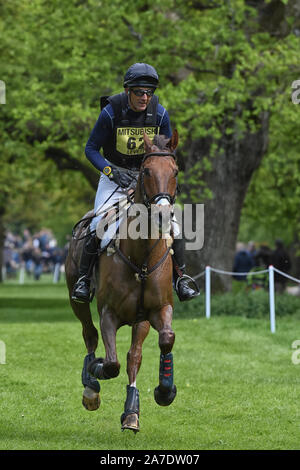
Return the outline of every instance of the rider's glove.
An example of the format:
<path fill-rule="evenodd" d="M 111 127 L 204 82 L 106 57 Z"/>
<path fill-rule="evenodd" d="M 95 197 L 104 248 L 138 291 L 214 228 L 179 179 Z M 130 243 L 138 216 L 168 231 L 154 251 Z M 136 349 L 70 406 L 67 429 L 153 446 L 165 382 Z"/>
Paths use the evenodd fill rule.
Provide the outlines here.
<path fill-rule="evenodd" d="M 123 188 L 129 188 L 136 180 L 135 173 L 130 170 L 126 170 L 122 171 L 115 167 L 116 166 L 110 165 L 112 166 L 106 167 L 103 169 L 103 173 L 105 174 L 113 181 L 119 186 Z"/>

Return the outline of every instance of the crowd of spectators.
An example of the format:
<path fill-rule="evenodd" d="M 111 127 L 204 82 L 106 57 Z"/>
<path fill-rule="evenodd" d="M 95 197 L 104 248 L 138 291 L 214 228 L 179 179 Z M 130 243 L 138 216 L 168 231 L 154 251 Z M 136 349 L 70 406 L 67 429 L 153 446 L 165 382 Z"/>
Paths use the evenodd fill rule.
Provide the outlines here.
<path fill-rule="evenodd" d="M 51 230 L 45 228 L 31 235 L 29 230 L 25 229 L 21 235 L 7 231 L 4 245 L 3 262 L 4 276 L 8 278 L 16 277 L 21 267 L 24 267 L 26 274 L 38 281 L 43 273 L 53 273 L 56 267 L 63 267 L 67 255 L 69 242 L 66 242 L 65 247 L 59 247 L 56 239 Z M 248 245 L 243 243 L 238 243 L 233 265 L 233 273 L 247 273 L 255 271 L 259 272 L 263 269 L 267 269 L 271 263 L 276 268 L 283 272 L 288 273 L 291 268 L 291 261 L 288 253 L 281 240 L 276 240 L 273 251 L 268 245 L 260 245 L 258 248 L 254 242 L 249 242 Z M 263 287 L 267 287 L 268 276 L 259 274 L 249 276 L 245 275 L 233 275 L 235 280 L 248 282 L 252 288 Z M 274 278 L 276 291 L 282 292 L 285 290 L 287 279 L 283 276 L 275 272 Z"/>
<path fill-rule="evenodd" d="M 24 267 L 26 274 L 38 281 L 43 273 L 53 273 L 56 265 L 63 266 L 66 258 L 68 247 L 68 243 L 62 248 L 58 246 L 57 241 L 51 230 L 47 229 L 43 229 L 38 232 L 31 234 L 29 230 L 25 229 L 21 235 L 7 231 L 4 244 L 3 263 L 4 276 L 8 278 L 16 277 L 21 267 Z"/>
<path fill-rule="evenodd" d="M 247 275 L 233 275 L 234 279 L 240 281 L 247 281 L 254 288 L 263 287 L 267 287 L 268 279 L 268 275 L 259 274 L 262 270 L 266 270 L 271 265 L 284 273 L 289 273 L 291 266 L 291 259 L 281 239 L 275 240 L 275 248 L 271 249 L 268 245 L 263 244 L 258 247 L 257 248 L 254 242 L 249 242 L 248 245 L 242 243 L 238 243 L 233 266 L 233 271 L 236 273 L 247 273 L 251 272 L 251 276 Z M 283 276 L 275 271 L 274 278 L 276 291 L 283 293 L 286 287 L 287 277 Z M 253 272 L 257 272 L 257 275 L 253 275 Z"/>

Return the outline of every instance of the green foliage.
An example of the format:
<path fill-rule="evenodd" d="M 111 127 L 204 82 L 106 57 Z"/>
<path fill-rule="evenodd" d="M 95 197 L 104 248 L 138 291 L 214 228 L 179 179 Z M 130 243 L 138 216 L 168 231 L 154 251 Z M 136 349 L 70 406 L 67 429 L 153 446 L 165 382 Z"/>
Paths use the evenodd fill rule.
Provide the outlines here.
<path fill-rule="evenodd" d="M 214 294 L 211 298 L 211 316 L 235 316 L 249 318 L 259 318 L 268 320 L 270 314 L 269 293 L 263 290 L 259 290 L 251 291 L 247 290 L 245 285 L 241 283 L 237 283 L 233 285 L 233 291 L 225 294 Z M 300 309 L 299 298 L 288 294 L 275 295 L 275 306 L 276 316 L 280 317 L 292 315 L 300 318 Z M 180 304 L 176 304 L 175 313 L 175 318 L 195 318 L 199 315 L 205 315 L 205 295 L 195 299 L 187 305 Z"/>
<path fill-rule="evenodd" d="M 292 89 L 290 87 L 274 106 L 274 112 L 271 119 L 269 142 L 269 152 L 257 172 L 251 184 L 246 198 L 242 221 L 242 230 L 246 232 L 248 226 L 264 227 L 264 236 L 272 239 L 276 238 L 283 238 L 287 243 L 291 243 L 296 235 L 299 239 L 300 229 L 300 218 L 299 214 L 300 200 L 300 162 L 299 153 L 300 139 L 298 127 L 299 105 L 292 103 L 291 96 Z M 252 233 L 258 232 L 253 228 Z"/>
<path fill-rule="evenodd" d="M 85 1 L 65 0 L 48 2 L 43 0 L 11 0 L 1 4 L 1 79 L 6 82 L 7 104 L 0 107 L 1 163 L 1 186 L 0 207 L 10 206 L 13 200 L 17 205 L 7 219 L 10 223 L 24 213 L 23 198 L 32 191 L 37 194 L 31 217 L 31 224 L 40 225 L 54 219 L 59 199 L 72 220 L 77 219 L 92 206 L 93 190 L 88 190 L 83 176 L 76 176 L 69 167 L 67 177 L 51 163 L 44 161 L 45 151 L 51 146 L 63 151 L 85 164 L 84 147 L 99 112 L 99 96 L 122 90 L 122 79 L 125 71 L 133 62 L 144 61 L 154 64 L 160 75 L 159 97 L 171 115 L 172 125 L 179 130 L 181 148 L 188 148 L 196 138 L 207 137 L 211 138 L 211 148 L 205 160 L 192 162 L 186 176 L 180 176 L 190 183 L 192 199 L 199 201 L 211 196 L 203 182 L 203 173 L 211 168 L 210 158 L 222 156 L 222 137 L 241 139 L 249 129 L 254 132 L 259 126 L 259 117 L 262 112 L 270 112 L 270 146 L 267 158 L 251 187 L 244 217 L 251 217 L 263 224 L 270 223 L 269 218 L 264 219 L 263 213 L 272 214 L 271 224 L 278 224 L 281 214 L 289 221 L 299 206 L 299 168 L 296 106 L 291 104 L 289 97 L 291 81 L 297 78 L 298 68 L 299 37 L 294 34 L 294 11 L 287 8 L 286 12 L 288 31 L 284 34 L 272 34 L 260 25 L 256 8 L 249 6 L 242 0 L 211 3 L 180 0 L 154 1 L 89 0 Z M 278 197 L 279 190 L 283 205 L 274 213 L 271 209 Z M 298 219 L 292 223 L 294 230 L 298 229 Z M 48 202 L 41 203 L 46 193 Z"/>

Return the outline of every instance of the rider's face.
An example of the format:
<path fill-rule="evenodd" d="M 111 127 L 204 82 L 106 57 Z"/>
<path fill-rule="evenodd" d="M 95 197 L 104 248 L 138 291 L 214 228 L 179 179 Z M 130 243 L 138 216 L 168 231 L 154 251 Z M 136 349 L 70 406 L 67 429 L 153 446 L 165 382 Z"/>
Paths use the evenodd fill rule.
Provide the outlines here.
<path fill-rule="evenodd" d="M 133 91 L 140 91 L 138 90 L 147 91 L 153 91 L 153 89 L 151 90 L 150 88 L 146 87 L 135 87 L 130 90 L 128 89 L 126 90 L 128 94 L 129 98 L 129 102 L 130 106 L 133 110 L 137 112 L 141 112 L 144 111 L 147 107 L 151 100 L 152 96 L 148 96 L 145 92 L 142 96 L 136 96 Z"/>

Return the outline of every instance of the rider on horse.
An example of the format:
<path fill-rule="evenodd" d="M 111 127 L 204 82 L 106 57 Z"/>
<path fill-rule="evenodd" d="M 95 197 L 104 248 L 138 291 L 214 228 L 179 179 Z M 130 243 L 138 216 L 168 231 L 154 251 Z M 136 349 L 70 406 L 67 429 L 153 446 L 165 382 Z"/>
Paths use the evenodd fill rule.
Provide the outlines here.
<path fill-rule="evenodd" d="M 136 176 L 144 156 L 143 135 L 144 131 L 151 139 L 158 133 L 170 138 L 172 134 L 168 113 L 164 107 L 158 103 L 158 98 L 154 94 L 159 82 L 158 74 L 153 66 L 143 63 L 136 63 L 129 68 L 124 77 L 124 92 L 107 98 L 108 103 L 102 110 L 86 145 L 86 156 L 101 174 L 95 200 L 95 214 L 97 208 L 102 207 L 108 200 L 111 205 L 125 196 L 136 180 Z M 90 230 L 84 244 L 79 267 L 79 278 L 72 291 L 72 300 L 79 302 L 90 302 L 90 281 L 94 265 L 97 258 L 98 243 L 99 241 L 95 233 L 96 226 L 102 216 L 95 216 L 90 225 Z M 189 277 L 185 275 L 184 239 L 174 237 L 173 248 L 174 253 L 173 258 L 175 288 L 179 298 L 182 301 L 191 299 L 200 293 L 189 286 Z M 99 152 L 99 148 L 103 148 L 103 157 Z"/>

